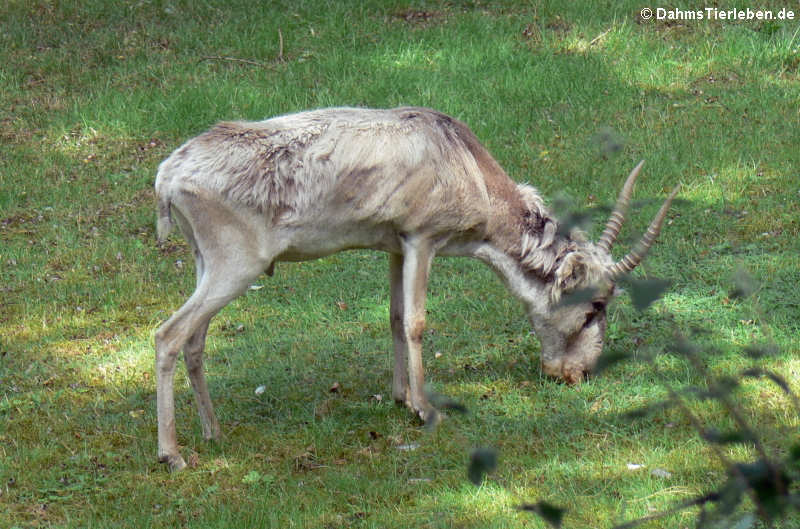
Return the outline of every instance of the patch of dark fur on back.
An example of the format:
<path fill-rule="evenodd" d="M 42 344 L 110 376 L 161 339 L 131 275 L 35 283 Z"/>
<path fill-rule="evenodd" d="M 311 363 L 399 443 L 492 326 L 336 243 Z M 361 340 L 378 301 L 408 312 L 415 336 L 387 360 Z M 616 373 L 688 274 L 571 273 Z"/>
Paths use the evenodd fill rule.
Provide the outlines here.
<path fill-rule="evenodd" d="M 434 122 L 448 141 L 463 145 L 469 152 L 475 160 L 483 175 L 489 195 L 511 205 L 515 213 L 523 214 L 525 206 L 519 199 L 514 183 L 466 124 L 445 114 L 434 111 L 430 111 L 434 117 Z"/>
<path fill-rule="evenodd" d="M 556 237 L 557 221 L 546 209 L 543 201 L 536 191 L 529 186 L 515 184 L 469 128 L 463 123 L 447 115 L 431 110 L 423 109 L 429 115 L 433 125 L 442 133 L 446 142 L 464 147 L 472 155 L 483 175 L 488 194 L 495 203 L 509 208 L 508 218 L 517 219 L 513 225 L 495 227 L 495 236 L 506 239 L 504 246 L 516 253 L 526 270 L 545 280 L 552 277 L 554 271 L 561 259 L 574 248 L 568 244 L 561 244 Z"/>
<path fill-rule="evenodd" d="M 276 130 L 263 127 L 250 126 L 246 123 L 221 123 L 199 137 L 198 141 L 219 152 L 218 164 L 224 167 L 214 168 L 219 175 L 228 174 L 228 179 L 220 183 L 220 192 L 232 201 L 243 203 L 256 209 L 260 212 L 293 209 L 299 192 L 304 187 L 304 183 L 295 179 L 303 165 L 303 154 L 310 144 L 325 131 L 324 127 L 298 131 Z"/>
<path fill-rule="evenodd" d="M 376 187 L 376 180 L 374 176 L 385 171 L 384 167 L 380 165 L 373 165 L 369 166 L 357 166 L 346 172 L 342 172 L 337 179 L 336 196 L 335 200 L 351 207 L 354 211 L 359 209 L 361 203 L 379 191 Z M 386 199 L 391 198 L 391 193 Z"/>
<path fill-rule="evenodd" d="M 499 235 L 511 241 L 507 246 L 518 254 L 521 263 L 527 271 L 546 281 L 551 278 L 562 259 L 576 247 L 569 241 L 563 241 L 556 237 L 558 222 L 546 208 L 543 201 L 536 190 L 529 186 L 515 184 L 469 128 L 463 123 L 449 116 L 434 111 L 430 111 L 434 118 L 434 122 L 448 141 L 461 144 L 470 152 L 482 173 L 489 196 L 510 209 L 508 218 L 516 219 L 516 224 L 509 226 L 499 227 Z"/>

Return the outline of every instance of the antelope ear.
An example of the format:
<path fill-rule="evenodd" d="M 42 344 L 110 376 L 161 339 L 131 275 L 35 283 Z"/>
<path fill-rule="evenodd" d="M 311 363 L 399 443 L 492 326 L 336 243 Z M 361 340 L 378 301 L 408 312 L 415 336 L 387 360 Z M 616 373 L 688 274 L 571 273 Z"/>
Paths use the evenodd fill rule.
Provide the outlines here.
<path fill-rule="evenodd" d="M 587 267 L 582 257 L 577 253 L 571 253 L 565 257 L 561 265 L 556 272 L 555 277 L 558 288 L 564 292 L 569 292 L 581 285 L 586 283 L 587 277 Z"/>
<path fill-rule="evenodd" d="M 517 189 L 527 209 L 531 211 L 541 213 L 541 207 L 543 203 L 543 200 L 537 189 L 530 185 L 517 183 Z"/>

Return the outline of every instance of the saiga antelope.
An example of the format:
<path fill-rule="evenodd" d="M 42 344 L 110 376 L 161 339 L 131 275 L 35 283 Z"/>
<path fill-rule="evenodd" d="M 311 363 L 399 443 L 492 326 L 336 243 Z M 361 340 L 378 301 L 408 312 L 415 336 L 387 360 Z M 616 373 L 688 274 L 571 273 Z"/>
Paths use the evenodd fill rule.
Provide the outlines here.
<path fill-rule="evenodd" d="M 576 383 L 593 367 L 602 349 L 606 323 L 605 308 L 612 295 L 616 278 L 638 266 L 657 236 L 677 189 L 668 197 L 636 247 L 619 261 L 613 261 L 610 250 L 619 232 L 641 163 L 631 172 L 598 243 L 588 241 L 580 230 L 559 231 L 557 221 L 533 186 L 514 183 L 464 123 L 436 111 L 422 108 L 373 109 L 331 108 L 286 115 L 259 122 L 223 122 L 181 146 L 160 165 L 155 184 L 158 207 L 158 238 L 163 240 L 176 222 L 192 248 L 197 271 L 196 289 L 187 302 L 158 329 L 155 336 L 159 459 L 177 471 L 185 466 L 176 438 L 173 381 L 177 355 L 183 353 L 206 439 L 220 434 L 203 371 L 203 351 L 210 318 L 247 289 L 264 270 L 270 275 L 276 261 L 303 261 L 347 249 L 370 248 L 390 253 L 390 323 L 394 345 L 393 397 L 426 420 L 436 413 L 425 396 L 421 349 L 425 319 L 425 297 L 430 266 L 434 255 L 475 257 L 489 265 L 523 304 L 541 345 L 541 363 L 544 373 Z M 594 296 L 579 303 L 559 303 L 564 295 L 590 287 Z"/>

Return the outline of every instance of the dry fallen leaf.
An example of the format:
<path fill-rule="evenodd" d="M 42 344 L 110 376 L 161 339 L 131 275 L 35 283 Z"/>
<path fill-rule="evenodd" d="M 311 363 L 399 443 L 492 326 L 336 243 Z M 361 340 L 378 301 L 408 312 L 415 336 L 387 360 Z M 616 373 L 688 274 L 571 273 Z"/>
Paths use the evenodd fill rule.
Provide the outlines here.
<path fill-rule="evenodd" d="M 304 452 L 294 457 L 294 465 L 296 471 L 307 471 L 316 469 L 323 466 L 316 462 L 316 456 L 314 446 L 308 446 Z"/>

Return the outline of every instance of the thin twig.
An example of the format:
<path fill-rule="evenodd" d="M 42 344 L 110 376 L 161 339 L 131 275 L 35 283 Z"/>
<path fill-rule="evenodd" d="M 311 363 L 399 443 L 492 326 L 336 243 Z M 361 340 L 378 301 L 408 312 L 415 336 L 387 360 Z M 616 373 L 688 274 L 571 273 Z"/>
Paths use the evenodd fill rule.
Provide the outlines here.
<path fill-rule="evenodd" d="M 787 381 L 781 376 L 774 372 L 760 368 L 751 368 L 741 372 L 741 375 L 755 378 L 764 377 L 768 378 L 781 388 L 784 392 L 791 400 L 799 416 L 800 414 L 800 399 L 791 389 Z"/>
<path fill-rule="evenodd" d="M 649 360 L 653 371 L 667 391 L 670 397 L 686 416 L 699 435 L 703 435 L 706 430 L 699 418 L 692 413 L 689 407 L 675 390 L 668 383 L 665 375 L 658 370 L 652 357 Z M 725 454 L 721 446 L 715 443 L 711 442 L 707 444 L 730 473 L 742 482 L 749 483 L 740 467 L 732 462 Z M 730 399 L 728 399 L 724 391 L 719 391 L 718 399 L 721 403 L 731 414 L 735 422 L 746 432 L 750 432 L 749 428 Z M 713 380 L 713 378 L 703 363 L 699 361 L 695 351 L 688 351 L 685 356 L 704 380 Z M 780 478 L 757 436 L 753 435 L 754 447 L 764 461 L 771 469 L 776 480 Z M 768 517 L 763 505 L 759 500 L 753 487 L 748 487 L 747 491 L 762 519 L 767 519 Z M 676 340 L 682 340 L 681 334 L 676 334 Z M 712 382 L 712 390 L 716 388 Z M 782 483 L 782 480 L 775 483 Z"/>
<path fill-rule="evenodd" d="M 591 46 L 598 42 L 600 40 L 611 31 L 611 27 L 609 29 L 600 34 L 593 39 L 589 42 L 589 46 Z"/>
<path fill-rule="evenodd" d="M 284 62 L 283 51 L 284 46 L 282 32 L 280 28 L 278 28 L 279 44 L 278 58 L 277 58 L 279 62 Z"/>
<path fill-rule="evenodd" d="M 656 513 L 619 525 L 615 525 L 612 529 L 631 529 L 644 523 L 675 514 L 690 507 L 697 506 L 702 506 L 709 502 L 714 502 L 719 499 L 715 493 L 711 493 L 673 506 L 667 510 Z"/>
<path fill-rule="evenodd" d="M 691 351 L 685 356 L 697 371 L 707 380 L 711 380 L 711 390 L 717 393 L 716 398 L 728 412 L 741 431 L 748 435 L 756 451 L 770 470 L 774 481 L 781 493 L 786 493 L 785 484 L 777 467 L 769 456 L 765 447 L 757 435 L 753 432 L 746 420 L 740 412 L 739 408 L 726 391 L 717 384 L 715 384 L 706 367 L 696 354 Z M 758 500 L 753 489 L 749 487 L 750 492 L 762 518 L 767 519 L 766 513 L 763 509 L 763 505 Z M 738 474 L 736 475 L 747 484 L 747 480 L 740 471 L 725 458 L 721 460 Z M 701 436 L 705 429 L 698 429 Z M 716 443 L 709 443 L 716 448 Z M 716 450 L 719 456 L 721 450 Z"/>
<path fill-rule="evenodd" d="M 199 62 L 210 60 L 237 62 L 257 66 L 261 67 L 265 67 L 266 65 L 262 63 L 255 61 L 246 59 L 242 59 L 233 57 L 213 56 L 205 56 L 200 58 Z"/>

